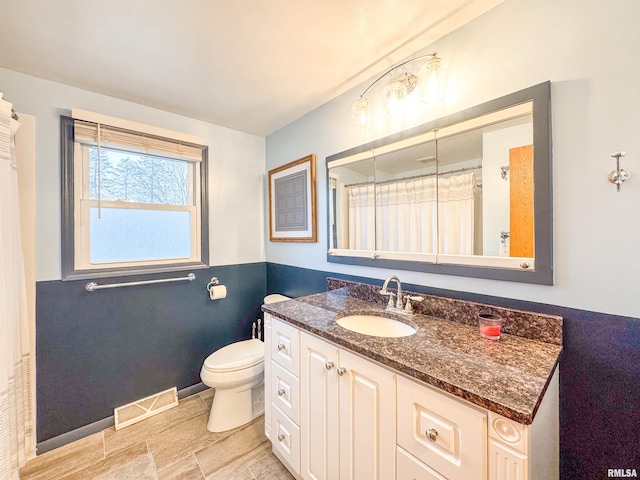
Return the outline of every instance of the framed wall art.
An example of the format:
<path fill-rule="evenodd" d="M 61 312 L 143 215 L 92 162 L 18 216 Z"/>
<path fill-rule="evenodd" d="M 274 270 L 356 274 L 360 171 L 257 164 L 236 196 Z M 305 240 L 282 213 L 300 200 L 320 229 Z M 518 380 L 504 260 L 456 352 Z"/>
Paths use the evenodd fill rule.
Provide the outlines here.
<path fill-rule="evenodd" d="M 270 240 L 274 242 L 317 242 L 317 236 L 315 153 L 272 170 L 268 172 L 269 192 L 269 206 Z"/>

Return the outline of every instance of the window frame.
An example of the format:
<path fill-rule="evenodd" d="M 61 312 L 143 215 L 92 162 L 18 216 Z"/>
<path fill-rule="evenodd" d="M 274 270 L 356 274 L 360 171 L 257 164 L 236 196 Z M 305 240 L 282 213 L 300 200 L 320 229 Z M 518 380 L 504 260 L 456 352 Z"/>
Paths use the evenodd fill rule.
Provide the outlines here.
<path fill-rule="evenodd" d="M 78 253 L 82 259 L 76 266 L 76 240 L 86 245 L 89 229 L 80 229 L 78 225 L 83 218 L 80 202 L 87 205 L 98 201 L 76 198 L 76 188 L 84 188 L 84 180 L 82 176 L 82 168 L 76 168 L 76 164 L 84 165 L 86 161 L 84 153 L 88 148 L 77 145 L 74 139 L 74 118 L 61 114 L 60 119 L 61 149 L 61 277 L 63 281 L 179 271 L 209 267 L 209 241 L 207 180 L 208 146 L 200 145 L 202 157 L 200 163 L 192 165 L 194 173 L 199 168 L 200 177 L 193 195 L 200 200 L 199 228 L 195 226 L 195 234 L 192 238 L 192 247 L 196 246 L 195 260 L 189 259 L 151 260 L 119 263 L 115 266 L 103 266 L 99 265 L 88 267 L 89 252 L 81 247 Z M 130 205 L 126 202 L 112 202 L 101 200 L 102 207 L 112 206 L 130 208 L 136 204 Z M 155 207 L 144 204 L 144 209 L 154 209 Z M 79 152 L 83 158 L 76 160 L 75 155 Z M 79 178 L 80 184 L 76 184 Z"/>

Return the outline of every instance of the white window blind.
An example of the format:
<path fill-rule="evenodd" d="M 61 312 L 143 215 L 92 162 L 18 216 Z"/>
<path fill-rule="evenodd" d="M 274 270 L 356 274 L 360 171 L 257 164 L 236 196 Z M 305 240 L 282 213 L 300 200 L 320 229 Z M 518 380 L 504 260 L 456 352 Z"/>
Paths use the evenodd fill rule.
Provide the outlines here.
<path fill-rule="evenodd" d="M 200 162 L 202 158 L 202 146 L 144 133 L 131 131 L 117 127 L 80 120 L 74 120 L 74 142 L 91 145 L 100 145 L 101 147 L 117 149 L 192 162 Z"/>

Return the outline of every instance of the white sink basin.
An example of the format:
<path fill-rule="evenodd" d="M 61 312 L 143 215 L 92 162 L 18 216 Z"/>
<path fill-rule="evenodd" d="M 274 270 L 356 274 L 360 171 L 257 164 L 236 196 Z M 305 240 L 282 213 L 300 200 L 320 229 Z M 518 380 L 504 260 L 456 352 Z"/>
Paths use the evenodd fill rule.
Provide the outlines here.
<path fill-rule="evenodd" d="M 403 321 L 375 314 L 359 313 L 357 314 L 348 314 L 342 317 L 336 318 L 336 323 L 346 329 L 359 333 L 372 336 L 383 337 L 400 337 L 409 336 L 417 332 L 417 328 Z"/>

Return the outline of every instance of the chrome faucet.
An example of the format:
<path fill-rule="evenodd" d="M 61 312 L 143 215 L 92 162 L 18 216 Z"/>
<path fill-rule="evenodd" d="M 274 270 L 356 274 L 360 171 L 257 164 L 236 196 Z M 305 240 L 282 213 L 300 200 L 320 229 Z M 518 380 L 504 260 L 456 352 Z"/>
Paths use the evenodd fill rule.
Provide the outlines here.
<path fill-rule="evenodd" d="M 394 309 L 402 311 L 403 307 L 402 287 L 401 282 L 397 276 L 393 275 L 387 278 L 384 283 L 380 292 L 381 295 L 389 296 L 389 300 L 387 306 L 388 310 Z M 397 300 L 394 307 L 393 299 L 394 295 L 392 292 L 388 292 L 387 288 L 390 281 L 395 280 L 397 284 Z"/>

